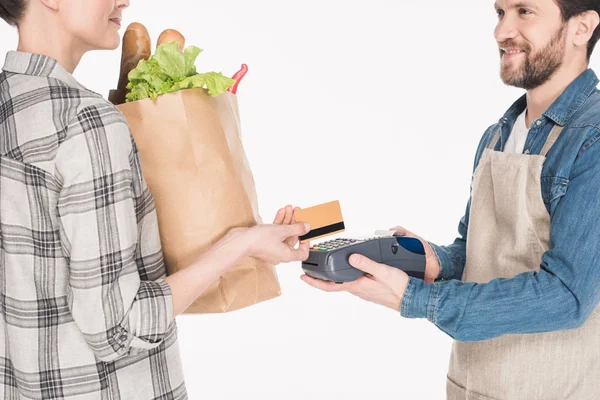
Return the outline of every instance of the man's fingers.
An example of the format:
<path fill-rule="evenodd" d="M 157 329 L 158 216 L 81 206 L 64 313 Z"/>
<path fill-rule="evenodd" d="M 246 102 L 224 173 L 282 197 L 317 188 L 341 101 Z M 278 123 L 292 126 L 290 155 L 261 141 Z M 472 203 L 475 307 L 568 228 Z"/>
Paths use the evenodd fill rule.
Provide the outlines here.
<path fill-rule="evenodd" d="M 405 228 L 399 225 L 389 229 L 391 230 L 389 231 L 399 232 L 403 235 L 406 235 L 410 232 Z"/>
<path fill-rule="evenodd" d="M 301 278 L 302 280 L 311 286 L 324 291 L 329 292 L 339 292 L 348 290 L 347 284 L 337 284 L 333 282 L 321 280 L 310 277 L 307 275 L 302 275 Z"/>
<path fill-rule="evenodd" d="M 354 267 L 364 272 L 376 277 L 382 273 L 383 269 L 383 265 L 373 261 L 368 258 L 363 256 L 359 254 L 354 254 L 350 256 L 349 263 Z"/>

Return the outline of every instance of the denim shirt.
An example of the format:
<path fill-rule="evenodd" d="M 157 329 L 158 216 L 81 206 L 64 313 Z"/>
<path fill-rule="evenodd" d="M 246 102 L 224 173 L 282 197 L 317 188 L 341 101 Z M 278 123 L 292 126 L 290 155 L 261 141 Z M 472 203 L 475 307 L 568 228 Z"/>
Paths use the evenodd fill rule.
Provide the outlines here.
<path fill-rule="evenodd" d="M 507 334 L 535 333 L 571 329 L 581 326 L 600 302 L 600 143 L 596 144 L 600 136 L 600 92 L 596 87 L 599 81 L 593 69 L 587 69 L 572 82 L 543 115 L 532 123 L 524 148 L 524 153 L 539 154 L 554 124 L 564 126 L 562 133 L 547 155 L 541 177 L 541 195 L 551 220 L 549 250 L 542 254 L 539 272 L 526 272 L 509 279 L 499 278 L 483 284 L 461 281 L 466 259 L 466 246 L 471 200 L 467 203 L 466 212 L 458 227 L 459 236 L 451 245 L 441 246 L 431 243 L 440 263 L 441 271 L 435 282 L 428 284 L 421 280 L 410 277 L 400 309 L 401 315 L 410 318 L 426 318 L 454 339 L 461 341 L 479 341 Z M 496 146 L 495 151 L 502 151 L 517 117 L 526 109 L 526 94 L 513 104 L 499 121 L 488 128 L 481 139 L 476 153 L 474 165 L 475 171 L 484 150 L 490 144 L 496 131 L 501 128 L 501 137 Z"/>

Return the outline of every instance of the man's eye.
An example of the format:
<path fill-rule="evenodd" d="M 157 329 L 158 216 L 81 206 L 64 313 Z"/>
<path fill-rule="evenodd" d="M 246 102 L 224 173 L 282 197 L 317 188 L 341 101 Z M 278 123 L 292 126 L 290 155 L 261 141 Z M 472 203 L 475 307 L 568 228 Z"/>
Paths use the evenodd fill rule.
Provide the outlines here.
<path fill-rule="evenodd" d="M 522 7 L 519 11 L 520 14 L 524 15 L 531 14 L 531 11 L 523 8 Z"/>
<path fill-rule="evenodd" d="M 504 15 L 504 11 L 499 9 L 497 9 L 496 12 L 498 17 L 502 17 Z"/>

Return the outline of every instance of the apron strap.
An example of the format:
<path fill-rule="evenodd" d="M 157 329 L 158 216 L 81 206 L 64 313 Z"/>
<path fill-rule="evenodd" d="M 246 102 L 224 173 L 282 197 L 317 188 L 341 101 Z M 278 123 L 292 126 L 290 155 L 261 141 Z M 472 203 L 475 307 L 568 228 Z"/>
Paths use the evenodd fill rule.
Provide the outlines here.
<path fill-rule="evenodd" d="M 488 145 L 488 149 L 493 150 L 494 150 L 497 143 L 500 137 L 501 133 L 501 129 L 498 129 L 498 130 L 489 146 Z"/>
<path fill-rule="evenodd" d="M 545 143 L 540 155 L 545 157 L 553 145 L 556 141 L 563 130 L 563 126 L 558 125 L 554 125 Z M 495 147 L 501 135 L 501 130 L 499 129 L 492 140 L 487 149 L 494 150 Z"/>
<path fill-rule="evenodd" d="M 559 125 L 554 125 L 541 152 L 540 151 L 540 155 L 545 157 L 552 146 L 555 143 L 564 127 Z"/>

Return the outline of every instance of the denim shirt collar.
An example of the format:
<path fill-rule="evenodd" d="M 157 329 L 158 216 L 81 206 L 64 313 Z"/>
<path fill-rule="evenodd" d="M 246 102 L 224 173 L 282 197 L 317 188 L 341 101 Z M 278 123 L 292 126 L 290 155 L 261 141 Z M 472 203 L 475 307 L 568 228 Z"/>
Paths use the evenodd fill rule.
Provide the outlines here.
<path fill-rule="evenodd" d="M 7 52 L 4 65 L 1 69 L 7 72 L 36 76 L 55 78 L 65 83 L 70 86 L 87 90 L 87 88 L 79 83 L 72 74 L 67 71 L 57 60 L 49 56 L 42 54 L 32 53 L 12 50 Z"/>
<path fill-rule="evenodd" d="M 564 126 L 593 92 L 600 81 L 594 71 L 589 68 L 582 73 L 572 82 L 567 87 L 563 92 L 551 105 L 543 114 L 546 117 L 553 121 L 560 126 Z M 524 111 L 527 105 L 526 94 L 525 94 L 515 101 L 501 119 L 505 122 L 509 121 L 514 122 L 518 116 Z"/>

